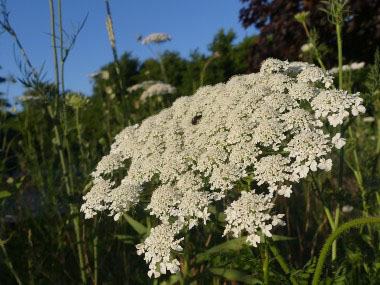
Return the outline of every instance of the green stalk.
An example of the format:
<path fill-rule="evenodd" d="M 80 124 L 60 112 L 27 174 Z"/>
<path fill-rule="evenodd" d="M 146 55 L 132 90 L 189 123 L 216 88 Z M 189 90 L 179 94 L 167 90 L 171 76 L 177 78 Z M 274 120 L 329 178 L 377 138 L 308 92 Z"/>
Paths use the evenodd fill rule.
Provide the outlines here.
<path fill-rule="evenodd" d="M 293 285 L 298 285 L 298 283 L 294 276 L 291 275 L 291 271 L 288 265 L 284 259 L 281 255 L 279 251 L 275 245 L 271 242 L 269 242 L 269 247 L 272 252 L 274 256 L 285 273 L 286 275 L 290 275 L 289 279 Z"/>
<path fill-rule="evenodd" d="M 163 75 L 164 79 L 166 83 L 170 83 L 168 82 L 168 78 L 166 72 L 166 71 L 162 57 L 160 53 L 157 53 L 158 58 L 159 60 L 161 71 Z"/>
<path fill-rule="evenodd" d="M 330 248 L 333 243 L 344 231 L 349 229 L 352 227 L 364 224 L 375 223 L 380 223 L 380 217 L 367 217 L 365 218 L 361 218 L 350 221 L 338 227 L 329 237 L 326 241 L 322 249 L 313 278 L 312 285 L 317 285 L 319 284 L 319 280 L 322 272 L 323 266 Z"/>
<path fill-rule="evenodd" d="M 56 89 L 55 102 L 55 109 L 53 110 L 54 118 L 57 118 L 58 105 L 59 95 L 59 72 L 58 63 L 57 50 L 56 43 L 55 22 L 55 18 L 54 11 L 53 0 L 49 0 L 50 6 L 51 25 L 52 37 L 52 44 L 53 52 L 55 76 Z"/>
<path fill-rule="evenodd" d="M 107 26 L 109 37 L 110 42 L 114 60 L 114 65 L 116 73 L 118 77 L 118 80 L 122 98 L 123 101 L 124 95 L 125 90 L 123 84 L 121 75 L 121 71 L 120 64 L 118 58 L 115 40 L 115 38 L 112 20 L 111 16 L 111 12 L 109 2 L 109 0 L 105 0 L 107 15 Z"/>
<path fill-rule="evenodd" d="M 335 22 L 337 37 L 338 54 L 339 74 L 339 89 L 343 89 L 343 81 L 342 60 L 342 43 L 341 32 L 342 28 L 340 20 Z M 343 146 L 340 151 L 339 162 L 339 169 L 338 188 L 338 192 L 341 192 L 343 187 L 343 183 L 344 161 L 344 146 Z M 339 223 L 340 205 L 338 202 L 336 209 L 335 220 L 335 226 L 334 230 L 338 227 Z M 335 241 L 333 242 L 332 253 L 332 261 L 336 260 L 337 254 L 337 242 Z M 344 138 L 344 127 L 342 124 L 341 129 L 341 137 Z M 338 15 L 339 17 L 342 15 Z"/>
<path fill-rule="evenodd" d="M 59 98 L 59 72 L 57 50 L 56 44 L 55 21 L 53 1 L 51 0 L 50 1 L 51 28 L 52 32 L 52 42 L 54 61 L 55 72 L 56 86 L 55 109 L 53 110 L 49 104 L 48 110 L 53 120 L 54 124 L 54 132 L 57 140 L 61 165 L 63 172 L 65 181 L 65 185 L 68 195 L 73 194 L 73 190 L 72 188 L 73 182 L 72 177 L 70 172 L 68 172 L 69 167 L 65 158 L 61 137 L 58 126 L 59 118 L 58 106 Z M 79 259 L 80 271 L 82 283 L 86 285 L 86 275 L 84 263 L 83 251 L 81 239 L 80 235 L 79 218 L 78 216 L 79 212 L 76 206 L 70 204 L 70 214 L 74 216 L 73 221 L 77 245 L 77 251 Z M 61 35 L 60 33 L 61 49 L 61 68 L 64 64 L 63 59 L 63 48 L 62 44 L 63 42 L 62 28 L 61 5 L 61 0 L 58 6 L 60 17 L 60 27 Z M 69 146 L 67 146 L 68 154 L 70 160 L 70 151 Z M 67 122 L 64 116 L 64 126 L 65 130 Z M 66 129 L 64 133 L 66 139 Z M 62 78 L 64 76 L 62 73 Z M 61 87 L 64 88 L 64 85 Z"/>
<path fill-rule="evenodd" d="M 64 69 L 65 61 L 64 56 L 63 37 L 62 13 L 61 4 L 61 0 L 58 0 L 58 9 L 59 25 L 60 39 L 59 37 L 60 43 L 60 57 L 61 77 L 61 89 L 63 101 L 64 101 L 65 97 L 64 73 Z M 63 110 L 65 126 L 64 130 L 65 138 L 67 135 L 67 123 L 66 125 L 67 119 L 67 115 L 66 104 L 63 104 Z"/>
<path fill-rule="evenodd" d="M 306 24 L 306 22 L 302 22 L 302 24 L 303 26 L 310 43 L 312 44 L 312 49 L 315 50 L 315 55 L 317 60 L 319 64 L 323 70 L 324 71 L 326 71 L 325 65 L 323 63 L 322 58 L 319 51 L 317 47 L 317 44 L 313 37 L 312 37 L 310 32 Z"/>
<path fill-rule="evenodd" d="M 331 227 L 334 232 L 335 229 L 335 222 L 328 207 L 324 206 L 324 209 L 329 222 Z"/>
<path fill-rule="evenodd" d="M 164 77 L 164 81 L 169 84 L 167 75 L 166 73 L 166 70 L 164 64 L 159 47 L 158 45 L 158 50 L 156 53 L 147 43 L 147 46 L 151 53 L 158 58 L 162 75 Z"/>
<path fill-rule="evenodd" d="M 207 61 L 203 67 L 200 77 L 200 87 L 202 87 L 204 82 L 204 79 L 207 68 L 212 61 L 218 57 L 220 56 L 216 53 L 217 54 L 212 55 Z"/>
<path fill-rule="evenodd" d="M 22 284 L 21 280 L 18 275 L 18 274 L 14 268 L 12 263 L 8 256 L 7 251 L 4 245 L 6 243 L 0 240 L 0 246 L 2 249 L 3 253 L 5 257 L 3 261 L 11 272 L 13 276 L 16 280 L 17 284 L 21 285 Z"/>
<path fill-rule="evenodd" d="M 338 55 L 339 73 L 339 89 L 342 89 L 343 87 L 343 79 L 342 60 L 342 45 L 341 32 L 342 28 L 340 24 L 341 23 L 336 23 L 337 42 L 338 48 Z"/>
<path fill-rule="evenodd" d="M 185 237 L 185 241 L 184 258 L 183 260 L 184 262 L 182 276 L 183 276 L 183 280 L 184 284 L 188 284 L 189 274 L 189 238 L 190 234 L 188 233 L 186 233 Z"/>
<path fill-rule="evenodd" d="M 368 208 L 366 198 L 367 200 L 367 192 L 363 185 L 363 181 L 362 174 L 360 167 L 360 164 L 356 147 L 354 147 L 353 151 L 354 163 L 355 167 L 352 167 L 352 172 L 353 170 L 359 188 L 361 192 L 363 211 L 364 217 L 368 217 Z M 352 139 L 354 137 L 352 131 L 351 127 L 348 128 L 350 136 Z M 360 233 L 364 232 L 363 231 L 363 226 L 361 226 Z M 368 225 L 368 229 L 369 233 L 371 233 L 371 229 Z"/>
<path fill-rule="evenodd" d="M 97 232 L 97 218 L 95 218 L 94 223 L 94 229 L 95 233 L 93 241 L 94 260 L 94 285 L 97 285 L 98 283 L 98 235 L 96 234 Z"/>
<path fill-rule="evenodd" d="M 75 115 L 76 125 L 78 141 L 81 155 L 83 160 L 85 157 L 83 147 L 81 132 L 81 127 L 79 117 L 79 108 L 75 108 Z"/>
<path fill-rule="evenodd" d="M 269 255 L 268 244 L 265 244 L 265 258 L 263 266 L 264 279 L 264 283 L 265 285 L 269 285 L 269 260 L 270 256 Z"/>

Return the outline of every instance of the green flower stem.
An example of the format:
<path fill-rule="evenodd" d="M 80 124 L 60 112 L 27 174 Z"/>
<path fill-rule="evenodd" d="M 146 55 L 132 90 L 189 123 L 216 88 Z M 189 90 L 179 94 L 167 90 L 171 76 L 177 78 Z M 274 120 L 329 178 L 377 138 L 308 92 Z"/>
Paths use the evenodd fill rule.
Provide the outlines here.
<path fill-rule="evenodd" d="M 375 223 L 380 223 L 380 217 L 364 217 L 366 218 L 361 218 L 350 221 L 338 227 L 329 237 L 326 241 L 322 249 L 313 278 L 312 285 L 317 285 L 319 284 L 319 280 L 322 272 L 323 266 L 330 248 L 335 240 L 346 230 L 350 229 L 352 227 L 364 224 Z"/>
<path fill-rule="evenodd" d="M 81 159 L 84 160 L 85 160 L 85 156 L 83 148 L 83 144 L 82 140 L 80 120 L 79 115 L 79 108 L 75 108 L 75 114 L 77 134 L 80 151 L 81 155 Z M 85 173 L 87 173 L 86 169 L 85 168 Z"/>
<path fill-rule="evenodd" d="M 333 218 L 329 209 L 325 206 L 324 205 L 324 209 L 329 222 L 331 227 L 334 232 L 335 229 L 335 222 Z"/>
<path fill-rule="evenodd" d="M 64 154 L 60 131 L 58 127 L 59 117 L 58 100 L 59 102 L 59 71 L 57 51 L 56 41 L 55 24 L 54 9 L 54 5 L 52 0 L 50 0 L 50 9 L 52 37 L 52 44 L 54 61 L 56 86 L 55 106 L 54 110 L 49 104 L 48 109 L 49 113 L 55 123 L 54 124 L 54 132 L 57 140 L 57 144 L 59 149 L 59 154 L 64 177 L 66 190 L 69 195 L 74 193 L 72 188 L 73 182 L 71 173 L 70 168 L 71 163 L 68 164 Z M 81 239 L 80 234 L 79 215 L 79 211 L 77 206 L 70 204 L 70 214 L 74 216 L 73 221 L 74 228 L 77 245 L 77 251 L 79 259 L 80 272 L 82 283 L 85 284 L 87 283 L 84 263 L 83 248 Z M 64 116 L 64 139 L 66 139 L 66 144 L 68 155 L 69 162 L 71 162 L 71 156 L 70 147 L 67 142 L 66 135 L 66 130 L 67 122 Z M 62 29 L 61 9 L 61 5 L 58 5 L 59 11 L 60 29 Z M 63 57 L 62 56 L 61 64 L 61 68 L 63 65 Z M 63 55 L 63 50 L 61 50 L 62 54 Z M 63 36 L 61 31 L 61 37 Z M 61 49 L 63 48 L 61 45 Z"/>
<path fill-rule="evenodd" d="M 165 67 L 163 60 L 163 59 L 160 53 L 158 51 L 157 55 L 159 60 L 161 71 L 163 75 L 164 79 L 166 83 L 169 83 Z"/>
<path fill-rule="evenodd" d="M 121 97 L 123 100 L 125 90 L 124 87 L 121 74 L 121 70 L 116 47 L 113 26 L 112 22 L 111 13 L 109 2 L 109 0 L 105 0 L 106 9 L 107 13 L 107 24 L 110 26 L 107 26 L 108 31 L 109 35 L 109 38 L 111 46 L 114 59 L 114 65 L 115 71 L 118 77 L 120 91 L 122 92 Z"/>
<path fill-rule="evenodd" d="M 269 285 L 269 260 L 270 256 L 269 255 L 268 244 L 265 244 L 265 258 L 263 266 L 264 279 L 264 283 L 265 285 Z"/>
<path fill-rule="evenodd" d="M 361 192 L 362 205 L 363 209 L 363 213 L 364 217 L 368 217 L 368 213 L 367 196 L 367 192 L 364 186 L 363 185 L 363 180 L 362 173 L 360 168 L 360 164 L 356 147 L 354 147 L 353 151 L 354 163 L 354 167 L 351 167 L 352 170 L 356 179 L 358 186 Z M 349 127 L 348 129 L 351 138 L 355 138 L 354 137 L 351 127 Z M 362 234 L 363 230 L 363 226 L 361 226 L 360 233 Z M 371 229 L 368 225 L 368 229 L 369 233 L 371 233 Z"/>
<path fill-rule="evenodd" d="M 274 151 L 270 152 L 263 152 L 260 154 L 265 155 L 273 155 L 277 154 L 286 155 L 290 154 L 290 152 L 284 151 Z"/>
<path fill-rule="evenodd" d="M 11 272 L 13 276 L 16 280 L 17 284 L 22 284 L 21 280 L 18 274 L 14 268 L 12 263 L 10 259 L 9 258 L 7 251 L 4 245 L 5 243 L 4 241 L 0 240 L 0 246 L 3 252 L 5 258 L 3 260 L 6 265 Z"/>
<path fill-rule="evenodd" d="M 288 265 L 284 259 L 281 255 L 279 251 L 275 245 L 271 242 L 269 242 L 269 247 L 272 252 L 274 256 L 285 273 L 285 274 L 290 275 L 289 279 L 293 285 L 298 285 L 298 283 L 294 276 L 291 275 L 291 271 Z"/>
<path fill-rule="evenodd" d="M 326 71 L 325 65 L 323 63 L 322 58 L 318 49 L 316 41 L 315 41 L 311 35 L 311 34 L 306 24 L 306 22 L 302 22 L 302 24 L 303 26 L 310 43 L 312 44 L 312 49 L 316 50 L 315 51 L 315 56 L 319 64 L 323 70 L 324 71 Z"/>
<path fill-rule="evenodd" d="M 207 68 L 212 61 L 218 57 L 220 56 L 214 54 L 214 55 L 211 56 L 207 61 L 203 67 L 200 75 L 200 87 L 204 86 L 203 85 L 206 72 Z"/>
<path fill-rule="evenodd" d="M 55 100 L 54 117 L 55 119 L 57 114 L 58 109 L 59 91 L 59 75 L 58 60 L 56 43 L 55 24 L 54 7 L 53 0 L 49 0 L 50 6 L 51 26 L 52 35 L 51 33 L 54 63 L 56 89 Z"/>
<path fill-rule="evenodd" d="M 94 232 L 95 232 L 93 240 L 94 261 L 94 285 L 97 285 L 98 283 L 98 262 L 99 264 L 98 257 L 98 243 L 97 226 L 97 218 L 95 218 L 94 225 Z"/>
<path fill-rule="evenodd" d="M 341 32 L 342 28 L 340 24 L 341 23 L 336 23 L 337 42 L 338 48 L 338 55 L 339 73 L 339 89 L 342 89 L 343 87 L 343 79 L 342 60 L 342 45 Z"/>

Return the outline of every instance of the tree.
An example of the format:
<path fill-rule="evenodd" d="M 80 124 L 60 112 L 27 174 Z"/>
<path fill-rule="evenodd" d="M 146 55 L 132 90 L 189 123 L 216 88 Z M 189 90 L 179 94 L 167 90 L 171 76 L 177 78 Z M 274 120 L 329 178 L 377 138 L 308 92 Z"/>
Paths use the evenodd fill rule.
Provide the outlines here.
<path fill-rule="evenodd" d="M 336 59 L 336 38 L 335 27 L 329 23 L 325 13 L 320 8 L 327 8 L 323 1 L 315 0 L 240 0 L 244 6 L 240 11 L 240 20 L 245 28 L 254 26 L 261 31 L 257 41 L 253 46 L 250 55 L 249 62 L 251 71 L 255 71 L 259 69 L 261 62 L 268 57 L 275 57 L 280 59 L 299 60 L 300 47 L 307 42 L 306 35 L 300 24 L 294 19 L 294 15 L 302 11 L 310 11 L 310 26 L 316 28 L 322 42 L 328 47 L 327 62 L 328 67 L 335 65 Z M 378 16 L 380 13 L 380 1 L 374 0 L 352 0 L 348 2 L 347 7 L 349 14 L 345 21 L 343 29 L 343 54 L 346 61 L 360 61 L 371 62 L 374 53 L 380 42 L 380 21 Z"/>

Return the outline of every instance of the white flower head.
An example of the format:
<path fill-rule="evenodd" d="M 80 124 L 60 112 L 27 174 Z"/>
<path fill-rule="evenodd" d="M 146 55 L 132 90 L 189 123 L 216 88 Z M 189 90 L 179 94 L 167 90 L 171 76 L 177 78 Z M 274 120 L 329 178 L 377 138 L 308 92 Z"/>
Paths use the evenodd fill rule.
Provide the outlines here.
<path fill-rule="evenodd" d="M 172 37 L 170 35 L 163 33 L 153 33 L 149 35 L 142 40 L 142 44 L 154 43 L 159 44 L 168 41 L 170 41 Z"/>
<path fill-rule="evenodd" d="M 161 95 L 173 94 L 177 92 L 176 88 L 169 84 L 164 83 L 160 81 L 153 81 L 149 80 L 151 81 L 144 81 L 140 83 L 133 85 L 126 90 L 130 93 L 140 90 L 143 90 L 143 93 L 141 95 L 140 100 L 143 101 L 150 97 Z"/>
<path fill-rule="evenodd" d="M 255 190 L 249 192 L 243 191 L 240 198 L 232 203 L 225 211 L 227 224 L 224 233 L 224 235 L 232 231 L 234 237 L 239 237 L 242 231 L 246 231 L 248 233 L 247 242 L 256 247 L 260 240 L 258 233 L 259 229 L 265 236 L 271 237 L 272 235 L 270 231 L 274 225 L 284 225 L 284 222 L 280 219 L 284 215 L 271 215 L 266 212 L 271 209 L 272 209 L 274 205 L 271 201 L 272 197 L 267 195 L 259 194 L 255 194 Z"/>
<path fill-rule="evenodd" d="M 146 89 L 142 94 L 140 98 L 141 101 L 145 101 L 147 98 L 160 95 L 172 94 L 176 93 L 176 88 L 172 86 L 169 84 L 168 84 L 160 82 L 153 84 Z"/>
<path fill-rule="evenodd" d="M 210 206 L 229 194 L 242 178 L 252 177 L 254 185 L 260 185 L 260 194 L 251 189 L 241 192 L 241 196 L 227 206 L 225 212 L 227 216 L 224 234 L 232 233 L 235 237 L 248 232 L 247 242 L 255 246 L 259 243 L 261 234 L 270 237 L 275 226 L 283 225 L 283 214 L 272 214 L 274 194 L 291 197 L 293 184 L 306 177 L 310 171 L 331 171 L 332 161 L 329 157 L 334 147 L 342 147 L 346 141 L 337 134 L 333 137 L 322 127 L 329 124 L 333 127 L 340 125 L 349 115 L 364 112 L 363 101 L 358 94 L 349 94 L 331 87 L 332 77 L 316 66 L 301 62 L 291 62 L 269 59 L 263 63 L 259 73 L 236 76 L 225 83 L 200 88 L 194 95 L 179 98 L 168 108 L 144 120 L 140 125 L 130 126 L 117 135 L 108 155 L 102 158 L 93 174 L 94 186 L 85 196 L 81 210 L 89 219 L 99 212 L 106 211 L 116 219 L 138 203 L 145 184 L 153 180 L 160 182 L 153 191 L 147 210 L 161 221 L 138 248 L 139 254 L 144 254 L 150 268 L 149 274 L 156 277 L 168 271 L 176 272 L 180 267 L 173 251 L 179 251 L 181 229 L 188 229 L 209 221 Z M 140 89 L 147 91 L 154 86 L 163 83 L 147 82 L 130 88 L 130 92 Z M 127 173 L 120 183 L 113 180 L 113 173 L 119 169 L 125 169 Z"/>
<path fill-rule="evenodd" d="M 334 144 L 337 149 L 341 149 L 346 143 L 346 140 L 343 138 L 341 138 L 341 134 L 339 133 L 337 133 L 332 139 L 332 143 Z"/>

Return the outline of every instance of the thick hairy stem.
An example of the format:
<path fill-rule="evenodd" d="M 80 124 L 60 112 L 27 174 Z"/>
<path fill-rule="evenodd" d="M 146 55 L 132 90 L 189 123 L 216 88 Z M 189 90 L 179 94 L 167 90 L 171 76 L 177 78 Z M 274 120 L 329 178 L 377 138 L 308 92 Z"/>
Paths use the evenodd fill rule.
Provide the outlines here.
<path fill-rule="evenodd" d="M 326 241 L 322 249 L 313 278 L 312 285 L 317 285 L 319 284 L 319 280 L 322 272 L 323 266 L 329 251 L 333 243 L 344 231 L 349 229 L 352 227 L 364 224 L 376 223 L 380 223 L 380 217 L 367 217 L 365 218 L 361 218 L 350 221 L 338 227 L 329 237 Z"/>

